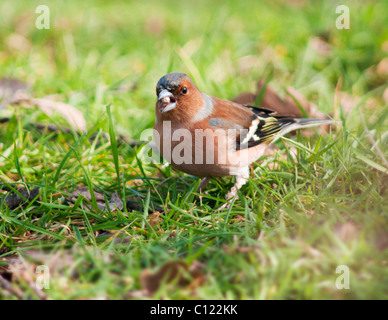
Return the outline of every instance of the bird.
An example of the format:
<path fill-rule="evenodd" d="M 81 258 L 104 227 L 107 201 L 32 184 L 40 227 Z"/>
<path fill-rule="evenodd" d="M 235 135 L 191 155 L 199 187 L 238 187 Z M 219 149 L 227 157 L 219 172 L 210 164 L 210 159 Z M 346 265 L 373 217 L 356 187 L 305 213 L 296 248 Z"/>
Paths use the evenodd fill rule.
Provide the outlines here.
<path fill-rule="evenodd" d="M 333 124 L 337 122 L 330 119 L 296 118 L 286 115 L 279 115 L 272 110 L 261 107 L 240 104 L 227 100 L 208 95 L 200 90 L 189 76 L 183 73 L 173 72 L 165 75 L 157 82 L 156 89 L 157 100 L 155 106 L 155 121 L 153 133 L 154 142 L 159 152 L 172 166 L 176 170 L 202 178 L 198 188 L 200 193 L 214 177 L 235 176 L 237 181 L 225 197 L 226 202 L 218 209 L 229 208 L 231 198 L 237 197 L 238 190 L 249 180 L 249 168 L 252 163 L 260 159 L 268 147 L 281 137 L 292 131 L 320 125 Z"/>

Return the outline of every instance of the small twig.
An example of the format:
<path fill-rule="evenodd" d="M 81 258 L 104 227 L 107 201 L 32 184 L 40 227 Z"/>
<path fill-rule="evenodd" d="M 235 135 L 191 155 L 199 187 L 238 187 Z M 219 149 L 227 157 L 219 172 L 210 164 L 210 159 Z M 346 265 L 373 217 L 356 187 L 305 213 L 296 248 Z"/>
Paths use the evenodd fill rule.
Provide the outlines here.
<path fill-rule="evenodd" d="M 361 108 L 359 108 L 360 116 L 361 119 L 363 124 L 366 135 L 372 144 L 373 148 L 375 149 L 377 153 L 380 157 L 384 165 L 388 168 L 388 162 L 385 157 L 384 155 L 373 138 L 372 134 L 371 134 L 366 125 L 366 122 L 363 114 L 361 110 Z"/>

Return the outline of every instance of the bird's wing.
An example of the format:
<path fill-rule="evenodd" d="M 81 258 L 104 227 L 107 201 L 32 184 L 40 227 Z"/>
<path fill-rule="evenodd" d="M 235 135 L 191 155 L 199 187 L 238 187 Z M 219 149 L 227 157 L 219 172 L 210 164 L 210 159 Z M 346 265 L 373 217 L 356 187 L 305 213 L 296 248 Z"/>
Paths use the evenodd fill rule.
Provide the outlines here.
<path fill-rule="evenodd" d="M 280 137 L 292 131 L 318 126 L 325 125 L 339 124 L 339 122 L 329 119 L 305 118 L 295 118 L 291 115 L 278 115 L 271 110 L 259 107 L 244 105 L 244 107 L 250 108 L 257 118 L 253 120 L 251 126 L 250 126 L 248 135 L 237 145 L 240 149 L 249 148 L 256 146 L 264 142 L 267 143 L 272 143 Z"/>
<path fill-rule="evenodd" d="M 296 119 L 293 119 L 291 115 L 282 115 L 284 116 L 276 115 L 275 111 L 265 108 L 247 105 L 242 105 L 245 107 L 250 109 L 255 114 L 252 118 L 251 126 L 249 128 L 248 134 L 238 143 L 236 147 L 240 149 L 249 148 L 256 146 L 262 143 L 271 143 L 280 132 L 284 128 L 294 123 Z"/>
<path fill-rule="evenodd" d="M 210 126 L 218 129 L 229 130 L 235 130 L 236 142 L 236 150 L 244 149 L 253 147 L 265 142 L 270 143 L 276 135 L 283 127 L 289 124 L 293 121 L 289 116 L 276 116 L 274 111 L 264 108 L 238 104 L 225 100 L 215 98 L 216 102 L 216 109 L 213 115 L 210 116 L 209 121 Z"/>

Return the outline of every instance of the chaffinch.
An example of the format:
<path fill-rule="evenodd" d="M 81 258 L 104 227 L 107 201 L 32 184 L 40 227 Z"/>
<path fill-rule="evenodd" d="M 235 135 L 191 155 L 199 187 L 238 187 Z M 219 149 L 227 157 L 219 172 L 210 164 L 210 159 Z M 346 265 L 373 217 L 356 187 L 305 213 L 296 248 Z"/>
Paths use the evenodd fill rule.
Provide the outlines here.
<path fill-rule="evenodd" d="M 188 75 L 181 73 L 169 73 L 159 80 L 156 87 L 157 100 L 155 109 L 156 117 L 154 128 L 154 139 L 157 147 L 162 156 L 171 164 L 173 168 L 189 174 L 203 178 L 199 187 L 199 192 L 206 186 L 212 177 L 229 176 L 236 176 L 236 183 L 226 196 L 226 201 L 237 195 L 237 191 L 247 182 L 249 176 L 249 165 L 261 157 L 269 145 L 288 132 L 303 128 L 334 123 L 335 121 L 327 119 L 295 119 L 288 116 L 276 115 L 273 111 L 264 108 L 240 104 L 207 95 L 199 90 Z M 220 209 L 227 207 L 229 203 L 225 203 Z"/>

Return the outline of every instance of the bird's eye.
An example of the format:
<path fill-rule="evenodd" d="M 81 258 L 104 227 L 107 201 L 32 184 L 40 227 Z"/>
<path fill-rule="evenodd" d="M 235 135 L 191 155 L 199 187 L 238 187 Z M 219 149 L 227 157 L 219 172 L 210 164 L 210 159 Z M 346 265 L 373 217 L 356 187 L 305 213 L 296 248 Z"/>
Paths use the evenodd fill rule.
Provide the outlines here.
<path fill-rule="evenodd" d="M 183 87 L 181 92 L 184 94 L 186 94 L 188 90 L 187 91 L 187 87 Z"/>

